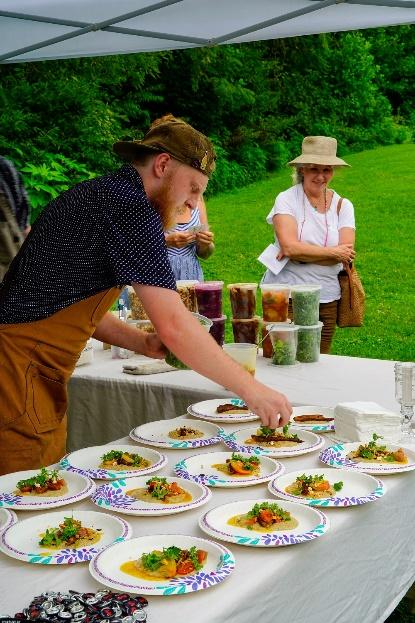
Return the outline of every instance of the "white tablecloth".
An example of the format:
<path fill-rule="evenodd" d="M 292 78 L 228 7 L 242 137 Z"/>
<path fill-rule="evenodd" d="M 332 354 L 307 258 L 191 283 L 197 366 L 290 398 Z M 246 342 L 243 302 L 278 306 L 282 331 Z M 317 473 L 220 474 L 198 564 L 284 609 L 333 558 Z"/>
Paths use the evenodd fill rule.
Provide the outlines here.
<path fill-rule="evenodd" d="M 413 582 L 415 575 L 415 540 L 412 535 L 415 522 L 415 472 L 385 477 L 387 492 L 380 500 L 359 507 L 326 510 L 331 526 L 326 535 L 314 541 L 299 545 L 272 549 L 260 549 L 228 544 L 236 559 L 236 569 L 227 580 L 211 589 L 188 595 L 167 597 L 149 597 L 149 623 L 179 623 L 194 621 L 201 623 L 241 623 L 285 621 L 289 623 L 349 623 L 356 621 L 368 623 L 383 622 L 391 612 Z M 82 591 L 95 591 L 102 587 L 89 575 L 87 564 L 51 566 L 24 563 L 0 554 L 0 611 L 12 614 L 28 604 L 33 596 L 47 590 L 64 591 L 71 589 Z M 198 526 L 198 517 L 208 509 L 229 501 L 270 497 L 265 484 L 252 487 L 229 489 L 214 489 L 210 503 L 193 511 L 165 517 L 143 518 L 123 517 L 133 525 L 134 536 L 163 533 L 205 536 Z M 316 453 L 282 461 L 288 471 L 321 466 Z M 198 452 L 194 451 L 166 451 L 169 461 L 168 466 L 158 474 L 172 475 L 174 464 L 181 458 Z M 74 509 L 100 510 L 88 500 L 74 505 Z M 19 521 L 33 514 L 20 511 Z M 224 447 L 218 445 L 210 447 L 211 452 Z"/>
<path fill-rule="evenodd" d="M 126 360 L 113 360 L 109 351 L 97 350 L 94 362 L 76 369 L 69 383 L 69 407 L 68 448 L 72 450 L 91 445 L 99 445 L 128 434 L 131 429 L 145 422 L 174 417 L 186 412 L 187 405 L 197 401 L 230 395 L 223 387 L 192 371 L 176 371 L 158 374 L 138 376 L 128 375 L 122 372 L 123 363 L 132 364 L 141 359 L 137 356 Z M 318 363 L 279 367 L 271 365 L 269 360 L 258 355 L 256 377 L 267 385 L 285 393 L 293 404 L 333 406 L 339 402 L 353 400 L 374 401 L 388 409 L 399 410 L 394 398 L 394 379 L 393 362 L 380 360 L 323 355 Z"/>

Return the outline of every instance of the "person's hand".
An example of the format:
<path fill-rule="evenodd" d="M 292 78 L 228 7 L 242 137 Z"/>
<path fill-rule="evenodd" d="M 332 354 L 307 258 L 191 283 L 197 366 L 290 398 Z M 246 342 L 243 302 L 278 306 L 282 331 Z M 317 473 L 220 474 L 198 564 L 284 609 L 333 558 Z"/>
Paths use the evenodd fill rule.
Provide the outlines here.
<path fill-rule="evenodd" d="M 174 232 L 165 235 L 166 243 L 169 247 L 181 248 L 186 246 L 190 244 L 196 240 L 196 234 L 191 232 Z"/>
<path fill-rule="evenodd" d="M 210 245 L 214 240 L 214 236 L 213 232 L 209 231 L 199 231 L 196 235 L 196 242 L 201 245 Z"/>
<path fill-rule="evenodd" d="M 352 244 L 342 244 L 331 248 L 333 253 L 336 260 L 340 262 L 347 263 L 351 262 L 355 257 L 356 254 Z"/>
<path fill-rule="evenodd" d="M 147 333 L 144 342 L 144 347 L 142 350 L 142 354 L 148 357 L 158 359 L 164 359 L 166 356 L 168 351 L 167 350 L 156 333 Z"/>
<path fill-rule="evenodd" d="M 283 252 L 280 250 L 276 257 L 277 260 L 281 260 L 285 257 Z"/>
<path fill-rule="evenodd" d="M 275 428 L 283 426 L 289 422 L 292 411 L 291 405 L 285 395 L 259 383 L 256 383 L 253 391 L 251 390 L 252 395 L 244 396 L 244 399 L 250 410 L 259 416 L 263 425 L 271 428 Z"/>

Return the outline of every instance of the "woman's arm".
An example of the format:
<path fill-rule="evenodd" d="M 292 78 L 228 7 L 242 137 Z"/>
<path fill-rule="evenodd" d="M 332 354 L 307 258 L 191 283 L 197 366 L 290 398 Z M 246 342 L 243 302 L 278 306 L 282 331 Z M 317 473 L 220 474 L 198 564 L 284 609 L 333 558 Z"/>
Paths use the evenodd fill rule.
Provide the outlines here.
<path fill-rule="evenodd" d="M 276 214 L 273 218 L 274 229 L 280 245 L 281 252 L 278 258 L 287 257 L 293 260 L 309 263 L 320 263 L 335 264 L 339 262 L 349 262 L 354 258 L 355 254 L 353 247 L 353 243 L 339 240 L 340 244 L 332 247 L 323 247 L 303 242 L 298 240 L 297 225 L 296 219 L 293 216 Z M 341 228 L 349 230 L 352 228 Z"/>
<path fill-rule="evenodd" d="M 213 240 L 214 240 L 214 236 L 213 232 L 209 231 L 208 227 L 209 228 L 207 216 L 206 206 L 203 198 L 201 198 L 199 205 L 200 221 L 202 226 L 205 228 L 196 234 L 196 249 L 197 255 L 203 259 L 207 259 L 213 253 L 215 248 Z"/>

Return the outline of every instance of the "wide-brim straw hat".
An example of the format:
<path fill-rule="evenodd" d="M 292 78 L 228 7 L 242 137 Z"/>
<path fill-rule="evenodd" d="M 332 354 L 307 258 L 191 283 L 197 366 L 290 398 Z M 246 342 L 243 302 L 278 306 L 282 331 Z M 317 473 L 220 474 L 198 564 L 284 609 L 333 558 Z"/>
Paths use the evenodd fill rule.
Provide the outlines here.
<path fill-rule="evenodd" d="M 198 170 L 209 177 L 215 169 L 216 153 L 210 140 L 204 135 L 182 120 L 171 115 L 167 115 L 154 122 L 142 140 L 126 141 L 119 141 L 113 145 L 113 150 L 122 157 L 133 162 L 143 151 L 155 153 L 167 153 L 177 160 Z"/>
<path fill-rule="evenodd" d="M 308 136 L 303 139 L 302 146 L 302 154 L 288 163 L 290 166 L 298 166 L 304 164 L 308 164 L 327 165 L 335 167 L 340 167 L 351 166 L 336 155 L 337 151 L 337 141 L 335 138 L 323 136 Z"/>

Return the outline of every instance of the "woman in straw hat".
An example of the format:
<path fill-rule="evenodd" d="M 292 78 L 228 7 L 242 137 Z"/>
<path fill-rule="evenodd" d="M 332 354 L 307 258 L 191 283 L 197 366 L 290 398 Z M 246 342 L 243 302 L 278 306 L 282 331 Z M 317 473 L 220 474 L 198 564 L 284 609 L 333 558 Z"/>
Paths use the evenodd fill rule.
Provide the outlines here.
<path fill-rule="evenodd" d="M 317 284 L 321 285 L 320 296 L 320 319 L 323 323 L 321 343 L 321 353 L 329 353 L 336 323 L 338 301 L 340 297 L 338 274 L 342 268 L 342 264 L 354 260 L 355 225 L 353 204 L 348 200 L 342 199 L 334 190 L 327 188 L 336 168 L 350 166 L 336 155 L 337 143 L 335 138 L 320 136 L 309 136 L 304 138 L 302 145 L 302 153 L 288 164 L 294 168 L 294 186 L 278 195 L 273 208 L 267 217 L 267 222 L 273 225 L 280 252 L 277 259 L 289 258 L 278 275 L 268 269 L 263 278 L 263 283 L 306 284 Z"/>

